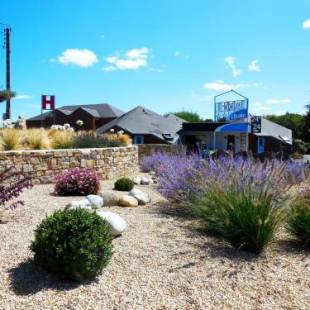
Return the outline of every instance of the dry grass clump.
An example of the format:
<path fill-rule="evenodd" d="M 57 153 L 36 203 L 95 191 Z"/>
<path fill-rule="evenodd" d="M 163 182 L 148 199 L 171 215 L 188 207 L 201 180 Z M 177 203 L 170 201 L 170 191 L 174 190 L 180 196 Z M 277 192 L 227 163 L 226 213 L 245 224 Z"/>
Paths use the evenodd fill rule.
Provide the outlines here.
<path fill-rule="evenodd" d="M 27 129 L 29 130 L 24 130 L 25 136 L 24 141 L 24 145 L 26 149 L 32 149 L 36 150 L 43 149 L 49 149 L 50 147 L 50 140 L 48 136 L 47 131 L 43 129 Z"/>
<path fill-rule="evenodd" d="M 123 145 L 127 146 L 132 144 L 132 140 L 129 135 L 125 134 L 120 134 L 119 133 L 118 138 L 122 145 Z"/>
<path fill-rule="evenodd" d="M 52 148 L 57 149 L 68 149 L 73 147 L 73 143 L 74 133 L 70 131 L 61 131 L 53 129 L 52 129 L 48 131 L 48 136 L 50 140 L 51 146 Z"/>
<path fill-rule="evenodd" d="M 126 146 L 130 145 L 132 144 L 132 140 L 129 135 L 122 133 L 118 132 L 120 133 L 107 133 L 100 135 L 103 137 L 108 141 L 116 141 L 120 143 L 121 145 Z"/>
<path fill-rule="evenodd" d="M 0 150 L 4 151 L 13 150 L 17 150 L 22 148 L 22 141 L 23 135 L 21 130 L 9 128 L 5 128 L 0 131 Z"/>
<path fill-rule="evenodd" d="M 117 133 L 108 133 L 101 135 L 96 135 L 96 133 L 83 131 L 77 132 L 66 130 L 48 129 L 50 130 L 36 128 L 30 129 L 22 129 L 4 128 L 0 130 L 0 151 L 24 149 L 31 149 L 35 150 L 44 149 L 62 149 L 90 147 L 100 148 L 101 147 L 114 147 L 131 145 L 132 141 L 128 135 L 121 132 Z"/>

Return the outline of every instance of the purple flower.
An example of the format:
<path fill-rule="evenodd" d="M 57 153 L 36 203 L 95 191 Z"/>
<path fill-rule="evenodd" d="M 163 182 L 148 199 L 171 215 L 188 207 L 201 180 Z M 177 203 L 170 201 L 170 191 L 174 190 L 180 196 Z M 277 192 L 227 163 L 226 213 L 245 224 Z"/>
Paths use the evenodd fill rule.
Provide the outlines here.
<path fill-rule="evenodd" d="M 15 208 L 21 205 L 23 205 L 23 201 L 19 200 L 13 200 L 21 194 L 24 189 L 32 187 L 32 183 L 30 179 L 25 178 L 23 174 L 18 172 L 12 167 L 7 169 L 0 173 L 0 206 L 3 207 L 9 202 L 9 208 Z"/>
<path fill-rule="evenodd" d="M 237 158 L 236 159 L 224 157 L 217 159 L 206 160 L 197 155 L 187 155 L 183 154 L 175 155 L 171 155 L 159 153 L 155 153 L 152 155 L 144 158 L 141 164 L 144 171 L 154 170 L 159 179 L 159 185 L 158 189 L 163 196 L 172 201 L 185 205 L 194 200 L 206 189 L 222 190 L 231 189 L 238 191 L 250 190 L 257 193 L 263 193 L 267 189 L 274 199 L 280 199 L 287 194 L 290 187 L 301 182 L 306 179 L 309 179 L 310 170 L 307 166 L 292 162 L 287 161 L 273 160 L 263 162 L 251 158 L 247 159 Z"/>

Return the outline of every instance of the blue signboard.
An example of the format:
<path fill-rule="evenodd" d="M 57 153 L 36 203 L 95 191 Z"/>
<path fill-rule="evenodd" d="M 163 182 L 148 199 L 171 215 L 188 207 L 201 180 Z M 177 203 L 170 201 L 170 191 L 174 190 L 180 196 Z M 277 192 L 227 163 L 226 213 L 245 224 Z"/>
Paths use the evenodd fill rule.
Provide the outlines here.
<path fill-rule="evenodd" d="M 214 97 L 214 103 L 215 121 L 233 121 L 248 118 L 248 98 L 247 98 L 233 90 L 221 94 Z M 233 97 L 239 97 L 234 100 L 223 100 L 222 98 L 228 95 L 233 95 Z"/>
<path fill-rule="evenodd" d="M 242 109 L 231 113 L 230 115 L 229 113 L 229 120 L 236 120 L 240 119 L 247 118 L 248 114 L 248 110 L 246 109 Z"/>

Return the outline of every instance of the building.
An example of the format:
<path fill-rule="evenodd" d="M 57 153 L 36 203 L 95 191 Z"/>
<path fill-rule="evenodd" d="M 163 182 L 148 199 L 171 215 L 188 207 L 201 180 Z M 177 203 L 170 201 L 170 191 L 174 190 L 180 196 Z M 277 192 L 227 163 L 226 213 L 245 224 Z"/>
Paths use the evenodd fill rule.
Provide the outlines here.
<path fill-rule="evenodd" d="M 72 127 L 77 129 L 90 130 L 95 130 L 104 125 L 119 117 L 124 114 L 124 112 L 106 103 L 99 104 L 79 105 L 65 106 L 58 108 L 54 111 L 49 111 L 31 118 L 27 119 L 26 122 L 28 128 L 37 127 L 35 128 L 41 127 L 48 128 L 54 124 L 61 125 L 68 123 Z M 83 120 L 83 125 L 80 127 L 76 125 L 77 120 Z"/>
<path fill-rule="evenodd" d="M 165 116 L 163 116 L 141 106 L 138 106 L 114 120 L 104 125 L 97 129 L 98 134 L 109 132 L 113 130 L 116 132 L 121 130 L 128 134 L 132 139 L 134 144 L 171 144 L 178 143 L 179 139 L 178 131 L 181 130 L 184 120 L 172 114 Z"/>
<path fill-rule="evenodd" d="M 246 152 L 250 152 L 254 154 L 273 153 L 281 152 L 284 154 L 290 153 L 292 148 L 292 131 L 261 117 L 261 129 L 259 133 L 251 132 L 251 122 L 241 122 L 227 123 L 223 122 L 205 123 L 184 123 L 181 130 L 179 132 L 181 143 L 187 145 L 189 149 L 199 148 L 201 151 L 206 150 L 230 150 L 235 153 Z"/>
<path fill-rule="evenodd" d="M 229 150 L 236 154 L 243 152 L 250 152 L 253 154 L 262 155 L 278 153 L 285 156 L 291 152 L 292 148 L 292 130 L 279 125 L 259 116 L 250 116 L 248 113 L 248 99 L 234 90 L 215 96 L 215 122 L 193 123 L 184 123 L 179 133 L 181 142 L 187 146 L 189 150 L 205 152 L 212 150 L 219 150 L 224 151 Z M 231 99 L 222 99 L 223 94 L 225 96 L 230 95 L 237 96 L 237 98 Z"/>

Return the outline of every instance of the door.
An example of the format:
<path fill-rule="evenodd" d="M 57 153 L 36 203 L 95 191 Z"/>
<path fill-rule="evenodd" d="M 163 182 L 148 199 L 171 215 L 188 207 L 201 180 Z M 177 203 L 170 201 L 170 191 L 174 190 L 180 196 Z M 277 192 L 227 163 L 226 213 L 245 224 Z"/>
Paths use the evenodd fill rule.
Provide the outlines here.
<path fill-rule="evenodd" d="M 233 135 L 228 135 L 227 138 L 227 150 L 230 150 L 234 152 L 235 150 L 235 136 Z"/>
<path fill-rule="evenodd" d="M 265 151 L 265 138 L 261 137 L 258 137 L 257 152 L 258 154 L 266 152 Z"/>

